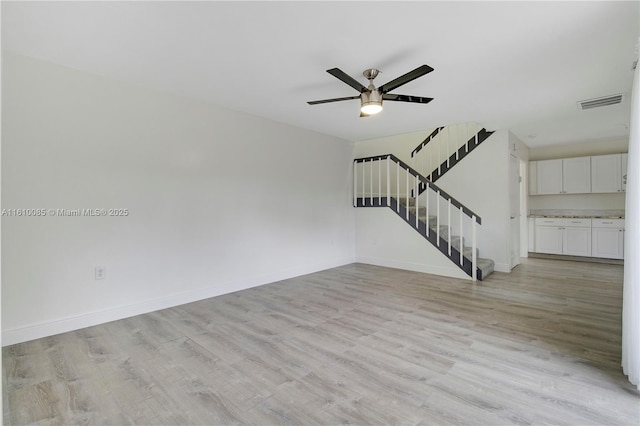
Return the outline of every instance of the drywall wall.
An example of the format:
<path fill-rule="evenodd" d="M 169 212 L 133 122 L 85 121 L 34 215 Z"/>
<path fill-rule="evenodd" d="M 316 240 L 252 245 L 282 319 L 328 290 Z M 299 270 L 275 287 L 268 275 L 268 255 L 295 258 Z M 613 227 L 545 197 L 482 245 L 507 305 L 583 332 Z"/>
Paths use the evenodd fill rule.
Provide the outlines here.
<path fill-rule="evenodd" d="M 612 193 L 610 194 L 573 194 L 539 195 L 529 196 L 529 210 L 556 209 L 565 209 L 574 210 L 578 209 L 593 210 L 606 209 L 621 210 L 625 209 L 625 193 Z M 627 152 L 629 139 L 617 139 L 613 140 L 591 141 L 575 144 L 530 148 L 530 161 L 541 160 L 612 154 L 616 153 Z"/>
<path fill-rule="evenodd" d="M 355 142 L 354 147 L 354 158 L 360 158 L 378 155 L 393 154 L 401 160 L 410 165 L 414 162 L 411 157 L 411 152 L 426 138 L 430 135 L 435 128 L 422 131 L 403 134 Z"/>
<path fill-rule="evenodd" d="M 356 258 L 358 262 L 458 278 L 465 279 L 471 279 L 436 248 L 409 225 L 400 218 L 390 208 L 356 208 Z"/>
<path fill-rule="evenodd" d="M 354 258 L 354 210 L 351 204 L 351 164 L 353 147 L 350 142 L 233 111 L 153 91 L 6 52 L 3 56 L 2 196 L 4 209 L 32 209 L 33 216 L 8 214 L 2 217 L 2 326 L 5 345 L 230 292 L 352 262 Z M 106 267 L 106 279 L 94 280 L 94 267 Z M 88 216 L 100 209 L 107 209 L 107 216 Z"/>
<path fill-rule="evenodd" d="M 530 148 L 530 161 L 554 159 L 559 158 L 567 158 L 584 156 L 599 155 L 627 152 L 629 143 L 628 139 L 614 139 L 610 140 L 588 141 L 577 143 L 562 145 L 545 146 Z"/>
<path fill-rule="evenodd" d="M 547 195 L 539 195 L 529 196 L 529 212 L 532 210 L 555 210 L 559 209 L 574 210 L 625 210 L 625 193 L 612 193 L 610 194 L 569 194 Z"/>
<path fill-rule="evenodd" d="M 436 182 L 439 186 L 473 210 L 483 219 L 478 231 L 478 245 L 481 257 L 494 259 L 496 271 L 510 272 L 510 252 L 511 240 L 509 198 L 509 150 L 510 134 L 507 130 L 499 130 L 495 132 L 471 153 Z"/>
<path fill-rule="evenodd" d="M 1 189 L 2 177 L 1 157 L 2 147 L 2 137 L 0 137 L 0 210 L 2 207 L 2 193 Z M 2 266 L 0 261 L 0 330 L 2 322 L 1 320 L 2 316 L 2 293 L 1 289 L 2 279 Z M 4 399 L 3 391 L 4 386 L 0 386 L 0 409 L 4 413 L 3 407 Z M 0 56 L 0 81 L 2 81 L 2 60 Z M 0 131 L 0 135 L 2 135 L 2 119 L 0 118 Z M 2 362 L 2 351 L 0 351 L 0 365 L 4 365 Z M 2 102 L 0 102 L 0 117 L 2 116 Z M 0 100 L 2 96 L 2 84 L 0 84 Z M 0 243 L 0 260 L 2 257 L 2 246 Z M 0 242 L 2 238 L 2 228 L 0 225 Z M 0 333 L 0 348 L 2 345 L 2 333 Z M 2 7 L 0 7 L 0 22 L 1 20 L 1 13 Z"/>

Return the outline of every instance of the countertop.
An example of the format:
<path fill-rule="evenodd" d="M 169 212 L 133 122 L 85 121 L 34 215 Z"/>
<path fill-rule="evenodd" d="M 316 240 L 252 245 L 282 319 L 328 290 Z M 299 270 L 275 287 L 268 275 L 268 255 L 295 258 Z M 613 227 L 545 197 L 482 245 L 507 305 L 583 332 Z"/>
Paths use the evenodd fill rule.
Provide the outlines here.
<path fill-rule="evenodd" d="M 604 219 L 624 219 L 625 217 L 624 210 L 531 210 L 528 216 L 530 218 L 563 218 Z"/>

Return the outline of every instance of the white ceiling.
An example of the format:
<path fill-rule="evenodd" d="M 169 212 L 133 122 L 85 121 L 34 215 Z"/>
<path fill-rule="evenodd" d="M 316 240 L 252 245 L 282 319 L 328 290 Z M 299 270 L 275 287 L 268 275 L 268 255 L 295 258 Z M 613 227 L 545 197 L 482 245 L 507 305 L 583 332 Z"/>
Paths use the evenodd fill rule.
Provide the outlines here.
<path fill-rule="evenodd" d="M 627 137 L 630 110 L 628 96 L 622 104 L 585 111 L 578 110 L 577 101 L 619 93 L 630 94 L 633 78 L 632 63 L 636 58 L 640 19 L 639 1 L 615 2 L 275 2 L 2 2 L 2 48 L 94 73 L 204 101 L 350 140 L 361 140 L 422 130 L 442 125 L 475 120 L 491 130 L 509 128 L 531 147 Z M 356 91 L 324 71 L 335 66 L 366 84 L 362 70 L 373 67 L 383 71 L 375 82 L 380 85 L 423 64 L 429 64 L 435 71 L 391 92 L 436 98 L 425 105 L 386 101 L 384 111 L 376 117 L 360 118 L 358 100 L 310 106 L 305 101 L 356 95 Z"/>

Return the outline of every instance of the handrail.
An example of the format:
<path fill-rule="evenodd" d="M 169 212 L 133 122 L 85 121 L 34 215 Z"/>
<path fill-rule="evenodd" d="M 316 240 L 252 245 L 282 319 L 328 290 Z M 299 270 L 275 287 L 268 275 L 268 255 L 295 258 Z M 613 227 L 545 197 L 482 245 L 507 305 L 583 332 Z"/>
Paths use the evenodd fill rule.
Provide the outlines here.
<path fill-rule="evenodd" d="M 412 158 L 416 154 L 425 146 L 443 129 L 444 129 L 444 126 L 440 127 L 438 127 L 428 136 L 411 152 L 411 156 Z"/>
<path fill-rule="evenodd" d="M 361 163 L 379 160 L 391 159 L 410 174 L 415 177 L 428 187 L 439 193 L 444 198 L 469 217 L 473 219 L 479 224 L 481 224 L 481 217 L 461 203 L 438 186 L 420 174 L 393 154 L 386 154 L 384 155 L 379 155 L 354 159 L 354 163 Z"/>

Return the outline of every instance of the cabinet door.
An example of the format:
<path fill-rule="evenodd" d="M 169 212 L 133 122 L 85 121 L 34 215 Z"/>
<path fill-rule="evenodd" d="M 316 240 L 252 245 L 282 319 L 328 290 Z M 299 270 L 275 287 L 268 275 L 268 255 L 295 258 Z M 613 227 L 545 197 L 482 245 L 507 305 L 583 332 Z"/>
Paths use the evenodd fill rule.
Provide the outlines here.
<path fill-rule="evenodd" d="M 537 161 L 537 195 L 548 194 L 560 194 L 563 190 L 563 173 L 562 164 L 563 160 L 560 159 L 556 160 Z"/>
<path fill-rule="evenodd" d="M 578 157 L 574 158 L 564 159 L 562 163 L 563 171 L 562 170 L 563 180 L 563 193 L 568 193 L 572 194 L 579 193 L 591 193 L 591 157 Z"/>
<path fill-rule="evenodd" d="M 622 179 L 620 154 L 609 155 L 595 156 L 591 157 L 591 192 L 596 193 L 604 193 L 619 192 L 622 190 L 621 185 Z"/>
<path fill-rule="evenodd" d="M 593 247 L 592 256 L 594 257 L 616 259 L 623 259 L 624 231 L 623 229 L 608 228 L 592 228 L 592 237 Z"/>
<path fill-rule="evenodd" d="M 537 253 L 562 254 L 562 229 L 558 227 L 536 226 L 535 235 L 535 250 Z"/>
<path fill-rule="evenodd" d="M 562 253 L 567 255 L 582 256 L 592 256 L 591 245 L 592 233 L 590 227 L 567 227 L 563 229 Z"/>
<path fill-rule="evenodd" d="M 624 192 L 626 191 L 627 175 L 627 162 L 628 154 L 626 153 L 622 153 L 624 154 L 620 154 L 621 174 L 622 176 L 621 191 Z"/>

